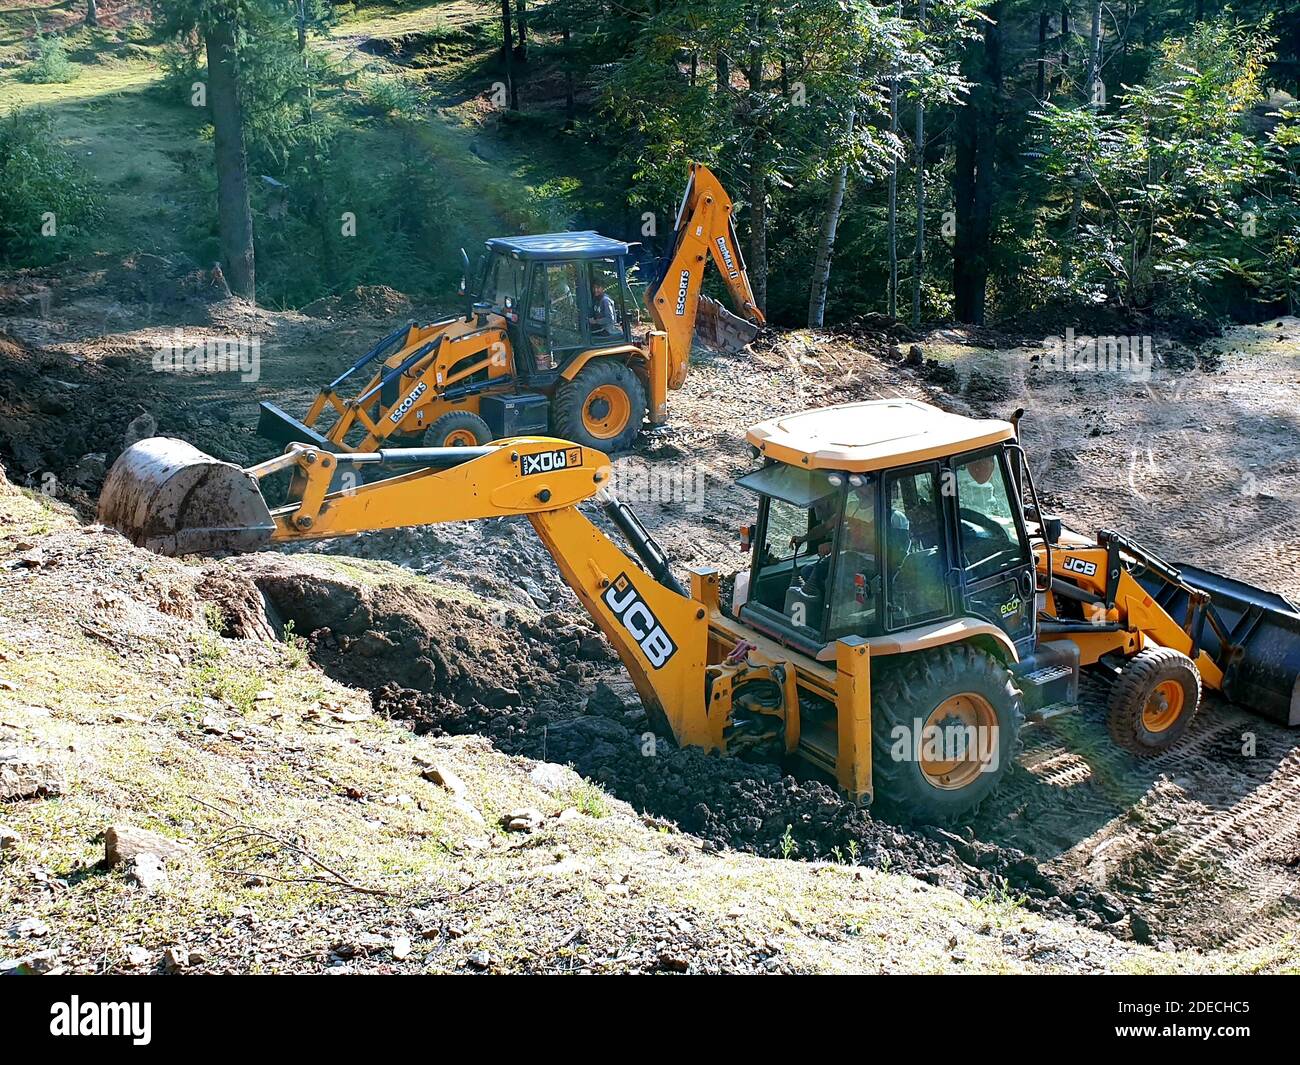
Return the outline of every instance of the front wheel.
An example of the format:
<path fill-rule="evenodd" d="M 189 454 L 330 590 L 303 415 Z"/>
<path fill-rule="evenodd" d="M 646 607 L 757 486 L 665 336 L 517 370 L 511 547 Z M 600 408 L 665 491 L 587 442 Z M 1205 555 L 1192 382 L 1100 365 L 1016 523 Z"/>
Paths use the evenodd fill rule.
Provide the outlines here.
<path fill-rule="evenodd" d="M 493 438 L 492 430 L 483 418 L 469 411 L 448 411 L 437 418 L 430 424 L 424 435 L 424 446 L 435 447 L 454 447 L 479 446 L 490 442 Z"/>
<path fill-rule="evenodd" d="M 579 371 L 572 381 L 562 383 L 556 392 L 553 404 L 554 425 L 558 436 L 582 445 L 607 452 L 621 451 L 631 446 L 645 417 L 647 406 L 645 390 L 639 378 L 629 366 L 609 356 L 591 361 Z"/>
<path fill-rule="evenodd" d="M 1149 757 L 1168 749 L 1184 735 L 1191 726 L 1200 704 L 1202 687 L 1199 671 L 1189 657 L 1171 648 L 1146 648 L 1134 655 L 1124 666 L 1110 692 L 1107 721 L 1108 731 L 1115 744 L 1139 756 Z"/>
<path fill-rule="evenodd" d="M 1022 699 L 1011 672 L 994 656 L 967 643 L 883 658 L 872 682 L 873 802 L 900 820 L 943 825 L 967 815 L 996 788 L 1012 764 L 1024 719 Z"/>

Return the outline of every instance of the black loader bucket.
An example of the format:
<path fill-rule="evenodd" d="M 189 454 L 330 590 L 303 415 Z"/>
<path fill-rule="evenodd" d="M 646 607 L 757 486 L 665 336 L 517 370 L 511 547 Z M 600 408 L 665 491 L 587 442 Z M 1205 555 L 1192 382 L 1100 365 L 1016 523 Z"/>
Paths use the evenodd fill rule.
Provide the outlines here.
<path fill-rule="evenodd" d="M 264 401 L 259 404 L 259 419 L 256 432 L 262 438 L 283 444 L 298 442 L 310 444 L 328 451 L 339 451 L 338 447 L 330 442 L 321 434 L 290 415 L 273 403 Z"/>
<path fill-rule="evenodd" d="M 758 336 L 759 326 L 731 312 L 716 301 L 706 296 L 701 296 L 698 305 L 696 328 L 696 337 L 703 343 L 719 351 L 737 353 Z"/>
<path fill-rule="evenodd" d="M 1211 596 L 1204 624 L 1199 624 L 1199 643 L 1224 670 L 1224 695 L 1242 707 L 1283 725 L 1300 725 L 1300 609 L 1280 595 L 1190 565 L 1176 567 L 1184 583 Z M 1188 593 L 1150 573 L 1140 581 L 1172 617 L 1181 620 L 1187 616 Z"/>
<path fill-rule="evenodd" d="M 215 552 L 235 553 L 253 550 L 269 541 L 275 526 L 255 478 L 237 466 L 212 458 L 182 440 L 156 436 L 134 444 L 120 455 L 107 475 L 98 505 L 98 522 L 117 529 L 138 546 L 166 555 Z"/>

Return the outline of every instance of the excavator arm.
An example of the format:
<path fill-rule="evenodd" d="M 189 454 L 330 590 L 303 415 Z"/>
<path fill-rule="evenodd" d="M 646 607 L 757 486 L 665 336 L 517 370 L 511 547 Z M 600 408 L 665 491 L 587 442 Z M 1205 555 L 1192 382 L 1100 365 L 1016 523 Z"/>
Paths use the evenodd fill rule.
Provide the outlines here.
<path fill-rule="evenodd" d="M 156 437 L 133 444 L 114 465 L 101 498 L 99 521 L 119 529 L 138 545 L 166 555 L 218 550 L 248 551 L 272 542 L 298 542 L 382 529 L 509 516 L 526 516 L 555 560 L 561 574 L 618 653 L 645 705 L 662 713 L 680 743 L 723 749 L 725 715 L 704 713 L 709 626 L 706 604 L 679 587 L 656 545 L 624 505 L 610 498 L 603 506 L 642 561 L 630 557 L 577 507 L 597 494 L 609 476 L 610 461 L 602 452 L 547 437 L 522 437 L 478 447 L 389 449 L 363 453 L 336 453 L 296 442 L 282 455 L 247 469 L 214 460 L 181 441 Z M 288 504 L 271 509 L 259 487 L 268 476 L 289 471 Z M 403 473 L 361 484 L 360 470 L 372 466 Z"/>
<path fill-rule="evenodd" d="M 656 331 L 665 335 L 668 389 L 680 388 L 686 378 L 692 339 L 697 335 L 714 347 L 737 350 L 754 337 L 766 318 L 757 306 L 734 226 L 732 201 L 714 174 L 702 164 L 693 163 L 675 223 L 672 246 L 662 274 L 647 290 L 645 298 Z M 718 269 L 740 318 L 701 293 L 705 266 L 710 256 Z"/>

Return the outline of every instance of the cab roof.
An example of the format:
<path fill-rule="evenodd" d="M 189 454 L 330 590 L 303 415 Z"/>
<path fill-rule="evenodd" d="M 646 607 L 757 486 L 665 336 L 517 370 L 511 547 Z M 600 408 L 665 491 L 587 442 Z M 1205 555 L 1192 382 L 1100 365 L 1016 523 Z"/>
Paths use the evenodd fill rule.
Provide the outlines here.
<path fill-rule="evenodd" d="M 772 418 L 750 428 L 746 438 L 768 458 L 811 469 L 834 469 L 856 472 L 875 471 L 954 455 L 1016 437 L 1009 421 L 975 419 L 950 413 L 923 402 L 906 399 L 882 399 L 833 406 Z"/>
<path fill-rule="evenodd" d="M 629 250 L 627 243 L 603 236 L 593 231 L 575 232 L 492 238 L 486 242 L 489 251 L 499 251 L 521 260 L 563 260 L 607 258 L 627 255 Z"/>

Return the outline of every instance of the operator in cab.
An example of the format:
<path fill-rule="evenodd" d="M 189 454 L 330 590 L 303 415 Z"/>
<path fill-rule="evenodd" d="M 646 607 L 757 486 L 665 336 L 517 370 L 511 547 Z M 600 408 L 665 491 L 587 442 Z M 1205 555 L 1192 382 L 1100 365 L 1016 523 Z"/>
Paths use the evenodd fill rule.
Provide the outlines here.
<path fill-rule="evenodd" d="M 607 291 L 605 283 L 601 280 L 596 280 L 592 286 L 592 315 L 589 321 L 593 337 L 621 337 L 614 301 Z"/>

